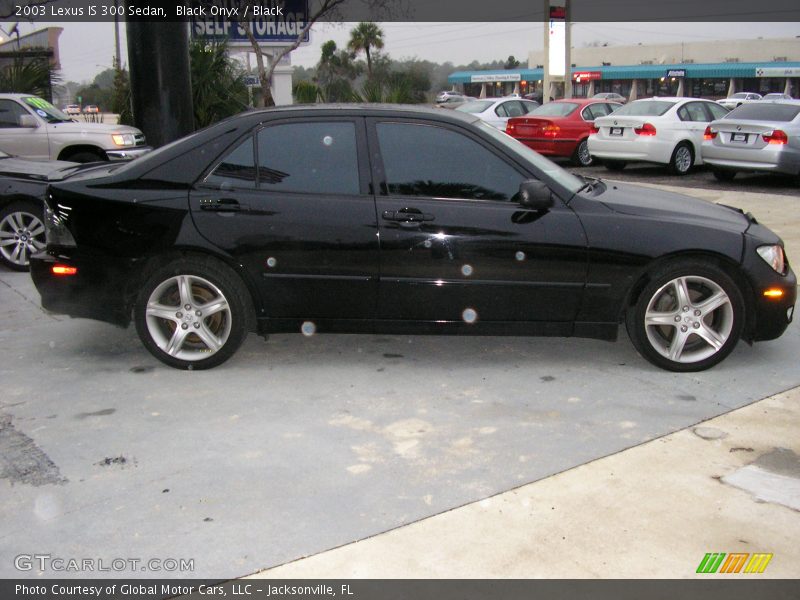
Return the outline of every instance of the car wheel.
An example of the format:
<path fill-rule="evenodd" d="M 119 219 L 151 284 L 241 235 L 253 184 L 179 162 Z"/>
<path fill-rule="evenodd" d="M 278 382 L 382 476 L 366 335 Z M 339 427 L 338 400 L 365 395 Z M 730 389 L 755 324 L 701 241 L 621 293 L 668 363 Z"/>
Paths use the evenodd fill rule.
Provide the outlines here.
<path fill-rule="evenodd" d="M 584 139 L 579 143 L 574 152 L 572 157 L 572 161 L 574 165 L 582 167 L 592 166 L 593 160 L 588 148 L 588 140 Z"/>
<path fill-rule="evenodd" d="M 727 182 L 733 180 L 736 175 L 736 171 L 729 170 L 714 169 L 712 172 L 713 176 L 719 181 Z"/>
<path fill-rule="evenodd" d="M 84 151 L 68 156 L 66 160 L 79 163 L 104 162 L 108 159 L 106 157 L 94 152 Z"/>
<path fill-rule="evenodd" d="M 677 145 L 673 152 L 669 165 L 669 168 L 672 173 L 678 175 L 687 175 L 694 165 L 694 154 L 690 145 L 684 142 Z"/>
<path fill-rule="evenodd" d="M 604 165 L 608 170 L 615 171 L 620 171 L 624 169 L 627 163 L 624 161 L 608 160 L 604 160 Z"/>
<path fill-rule="evenodd" d="M 219 365 L 232 356 L 246 337 L 248 314 L 252 310 L 248 291 L 239 277 L 223 265 L 211 259 L 187 258 L 172 263 L 156 271 L 143 286 L 135 302 L 135 323 L 138 334 L 147 349 L 157 358 L 169 366 L 182 369 L 206 369 Z"/>
<path fill-rule="evenodd" d="M 626 314 L 626 327 L 633 344 L 639 353 L 653 364 L 670 371 L 685 372 L 705 370 L 719 363 L 733 350 L 740 337 L 744 321 L 744 302 L 738 286 L 728 274 L 711 263 L 696 261 L 684 261 L 656 272 L 640 294 L 636 303 Z"/>
<path fill-rule="evenodd" d="M 41 208 L 27 202 L 15 202 L 3 208 L 0 212 L 0 259 L 2 263 L 14 270 L 26 272 L 29 268 L 29 260 L 31 255 L 44 249 L 46 245 L 45 234 L 45 229 L 42 221 Z"/>

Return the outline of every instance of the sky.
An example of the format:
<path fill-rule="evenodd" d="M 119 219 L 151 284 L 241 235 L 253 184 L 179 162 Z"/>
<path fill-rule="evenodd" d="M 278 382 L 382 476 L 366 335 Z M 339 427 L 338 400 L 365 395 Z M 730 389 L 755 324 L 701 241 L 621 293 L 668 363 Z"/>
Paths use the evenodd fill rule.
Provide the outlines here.
<path fill-rule="evenodd" d="M 395 59 L 412 58 L 425 59 L 440 63 L 468 64 L 474 60 L 481 62 L 504 60 L 511 54 L 526 65 L 529 51 L 542 49 L 543 43 L 543 25 L 537 22 L 475 23 L 437 23 L 394 22 L 379 24 L 384 31 L 385 49 Z M 799 31 L 797 23 L 643 23 L 620 22 L 599 23 L 573 23 L 573 47 L 579 47 L 597 41 L 611 45 L 625 45 L 722 40 L 727 39 L 797 37 Z M 22 35 L 46 26 L 63 26 L 60 44 L 63 81 L 91 81 L 97 73 L 111 66 L 114 52 L 114 23 L 38 23 L 34 26 L 24 22 L 19 25 Z M 340 48 L 346 45 L 353 23 L 335 24 L 322 23 L 313 27 L 310 45 L 298 49 L 292 53 L 292 64 L 311 68 L 318 62 L 321 44 L 332 38 Z M 121 26 L 123 64 L 127 63 L 124 22 Z M 2 26 L 7 30 L 12 24 L 6 23 Z"/>

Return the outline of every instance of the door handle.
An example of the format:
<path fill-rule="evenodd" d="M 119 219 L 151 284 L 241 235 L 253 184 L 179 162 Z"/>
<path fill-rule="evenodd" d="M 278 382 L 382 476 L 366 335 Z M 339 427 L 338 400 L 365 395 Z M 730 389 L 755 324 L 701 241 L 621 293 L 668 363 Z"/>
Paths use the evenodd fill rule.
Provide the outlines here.
<path fill-rule="evenodd" d="M 405 208 L 397 211 L 384 211 L 382 217 L 384 220 L 409 223 L 420 223 L 424 221 L 432 221 L 435 219 L 434 215 L 422 212 L 418 209 L 414 208 Z"/>
<path fill-rule="evenodd" d="M 234 198 L 204 198 L 200 200 L 200 210 L 219 212 L 236 212 L 242 210 L 241 204 Z"/>

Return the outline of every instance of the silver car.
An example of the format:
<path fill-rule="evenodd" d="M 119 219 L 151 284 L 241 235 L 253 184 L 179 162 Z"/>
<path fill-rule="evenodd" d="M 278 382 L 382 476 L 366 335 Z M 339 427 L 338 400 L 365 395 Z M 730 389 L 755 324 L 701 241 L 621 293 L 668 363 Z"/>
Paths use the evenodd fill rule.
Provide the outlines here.
<path fill-rule="evenodd" d="M 800 100 L 784 100 L 775 102 L 746 104 L 735 109 L 721 119 L 713 121 L 706 129 L 701 149 L 703 161 L 709 165 L 718 180 L 731 180 L 738 171 L 770 172 L 796 175 L 800 174 Z"/>

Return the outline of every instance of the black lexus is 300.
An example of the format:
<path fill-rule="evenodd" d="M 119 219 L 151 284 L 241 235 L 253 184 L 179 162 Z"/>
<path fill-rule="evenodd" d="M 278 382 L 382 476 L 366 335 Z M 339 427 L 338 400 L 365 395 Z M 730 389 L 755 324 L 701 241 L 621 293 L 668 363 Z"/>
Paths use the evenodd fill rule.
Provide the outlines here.
<path fill-rule="evenodd" d="M 144 345 L 156 358 L 173 367 L 202 369 L 216 366 L 231 357 L 249 332 L 335 332 L 577 336 L 614 340 L 623 322 L 638 353 L 657 366 L 674 371 L 698 371 L 723 361 L 741 338 L 748 342 L 778 338 L 792 320 L 797 284 L 778 236 L 741 211 L 672 193 L 574 176 L 500 131 L 463 112 L 380 105 L 289 107 L 247 112 L 221 122 L 124 165 L 100 165 L 46 184 L 46 250 L 31 258 L 32 276 L 47 310 L 128 326 L 133 321 Z"/>

